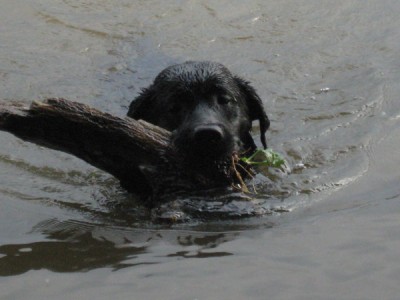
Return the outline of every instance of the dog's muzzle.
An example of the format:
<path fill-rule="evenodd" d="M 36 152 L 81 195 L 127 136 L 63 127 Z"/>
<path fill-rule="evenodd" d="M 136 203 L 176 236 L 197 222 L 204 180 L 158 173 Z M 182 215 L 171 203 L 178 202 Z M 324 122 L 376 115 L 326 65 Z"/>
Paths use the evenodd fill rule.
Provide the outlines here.
<path fill-rule="evenodd" d="M 218 125 L 211 124 L 209 125 L 200 125 L 195 128 L 194 129 L 192 133 L 192 141 L 199 146 L 203 145 L 214 146 L 220 146 L 220 144 L 224 142 L 225 136 L 225 134 L 222 128 Z"/>
<path fill-rule="evenodd" d="M 174 143 L 178 150 L 186 156 L 195 159 L 207 160 L 208 159 L 212 160 L 223 157 L 230 156 L 233 150 L 233 138 L 229 132 L 220 124 L 201 124 L 178 131 L 174 134 Z"/>

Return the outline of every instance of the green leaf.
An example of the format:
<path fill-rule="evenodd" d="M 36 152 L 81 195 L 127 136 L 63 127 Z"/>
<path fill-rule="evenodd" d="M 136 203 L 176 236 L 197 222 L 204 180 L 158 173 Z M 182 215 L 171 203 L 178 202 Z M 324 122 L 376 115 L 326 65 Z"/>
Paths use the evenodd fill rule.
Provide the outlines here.
<path fill-rule="evenodd" d="M 278 168 L 282 167 L 285 163 L 285 159 L 278 153 L 270 149 L 257 149 L 255 153 L 249 157 L 242 157 L 241 160 L 250 165 L 263 166 Z"/>

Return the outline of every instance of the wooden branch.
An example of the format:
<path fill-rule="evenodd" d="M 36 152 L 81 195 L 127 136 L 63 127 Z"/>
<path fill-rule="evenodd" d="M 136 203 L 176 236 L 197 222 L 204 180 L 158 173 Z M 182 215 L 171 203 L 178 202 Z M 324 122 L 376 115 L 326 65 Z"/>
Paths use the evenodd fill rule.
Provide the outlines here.
<path fill-rule="evenodd" d="M 170 143 L 170 132 L 149 123 L 128 118 L 119 118 L 92 108 L 83 104 L 62 99 L 49 99 L 42 102 L 33 102 L 29 108 L 17 103 L 0 103 L 0 130 L 7 131 L 24 140 L 38 144 L 49 148 L 66 152 L 78 157 L 92 165 L 109 173 L 116 177 L 127 190 L 146 196 L 152 195 L 155 201 L 165 201 L 168 196 L 174 193 L 221 186 L 228 186 L 238 180 L 230 169 L 233 161 L 227 161 L 225 167 L 205 166 L 204 170 L 194 169 L 182 163 L 177 152 Z"/>
<path fill-rule="evenodd" d="M 112 116 L 80 103 L 68 101 L 64 99 L 49 99 L 43 102 L 33 102 L 29 109 L 19 104 L 1 104 L 0 109 L 0 130 L 7 131 L 24 140 L 53 149 L 69 153 L 82 159 L 90 164 L 111 174 L 121 181 L 122 185 L 129 190 L 144 194 L 151 193 L 149 185 L 139 170 L 140 166 L 153 165 L 158 165 L 162 157 L 169 147 L 170 133 L 162 128 L 154 130 L 155 126 L 144 122 L 140 122 L 128 118 L 124 119 Z"/>

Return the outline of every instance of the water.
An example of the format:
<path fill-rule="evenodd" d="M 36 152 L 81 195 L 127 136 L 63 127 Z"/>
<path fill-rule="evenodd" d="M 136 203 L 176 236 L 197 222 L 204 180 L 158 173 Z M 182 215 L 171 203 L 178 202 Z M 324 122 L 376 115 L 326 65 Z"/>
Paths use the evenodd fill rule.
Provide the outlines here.
<path fill-rule="evenodd" d="M 135 203 L 136 199 L 121 189 L 112 177 L 70 156 L 23 142 L 6 133 L 0 134 L 0 299 L 85 298 L 116 299 L 398 299 L 400 267 L 398 262 L 400 193 L 399 184 L 400 108 L 399 93 L 400 3 L 396 1 L 288 1 L 154 1 L 50 0 L 20 1 L 3 0 L 0 15 L 0 99 L 29 101 L 57 96 L 79 101 L 120 116 L 124 115 L 131 100 L 163 68 L 178 61 L 209 59 L 222 62 L 234 72 L 251 81 L 261 96 L 272 122 L 268 136 L 269 144 L 288 159 L 292 172 L 256 182 L 260 201 L 285 208 L 289 212 L 238 220 L 195 221 L 170 227 L 152 224 Z"/>

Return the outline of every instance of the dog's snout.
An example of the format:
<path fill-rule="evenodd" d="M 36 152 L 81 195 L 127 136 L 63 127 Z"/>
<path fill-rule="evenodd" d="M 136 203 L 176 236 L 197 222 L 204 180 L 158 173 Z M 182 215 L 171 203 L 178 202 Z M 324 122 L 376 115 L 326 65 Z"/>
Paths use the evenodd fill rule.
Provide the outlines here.
<path fill-rule="evenodd" d="M 217 144 L 224 140 L 224 134 L 223 130 L 221 126 L 215 125 L 200 125 L 202 126 L 197 126 L 194 130 L 193 134 L 193 138 L 196 143 L 203 144 Z"/>
<path fill-rule="evenodd" d="M 223 157 L 226 155 L 230 155 L 234 145 L 233 137 L 223 124 L 217 123 L 205 123 L 192 126 L 184 127 L 179 131 L 173 132 L 173 140 L 176 147 L 190 158 L 190 161 L 194 156 L 197 159 L 209 159 Z"/>

